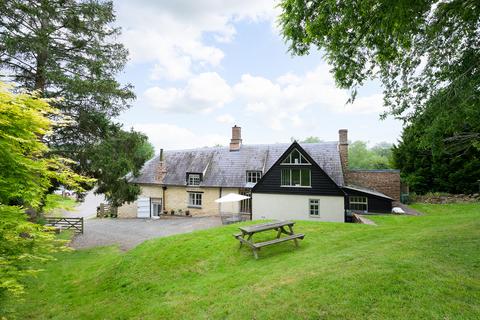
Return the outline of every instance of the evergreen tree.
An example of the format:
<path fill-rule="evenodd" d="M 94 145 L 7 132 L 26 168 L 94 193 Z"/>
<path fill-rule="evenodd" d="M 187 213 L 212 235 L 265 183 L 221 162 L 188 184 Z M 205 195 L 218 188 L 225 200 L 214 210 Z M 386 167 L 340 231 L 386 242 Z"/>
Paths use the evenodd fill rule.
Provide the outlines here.
<path fill-rule="evenodd" d="M 128 107 L 131 100 L 135 98 L 131 85 L 122 85 L 114 78 L 124 67 L 127 61 L 128 52 L 116 39 L 121 30 L 113 25 L 115 18 L 112 1 L 90 0 L 13 0 L 0 2 L 0 70 L 5 71 L 3 78 L 13 82 L 20 88 L 38 91 L 41 97 L 62 99 L 52 103 L 68 120 L 55 127 L 52 135 L 44 138 L 52 152 L 75 160 L 74 168 L 77 172 L 97 177 L 100 183 L 110 183 L 100 180 L 109 175 L 108 181 L 115 181 L 111 175 L 122 174 L 115 178 L 119 179 L 125 174 L 113 170 L 114 166 L 104 166 L 101 176 L 97 168 L 108 161 L 114 161 L 111 154 L 103 154 L 107 159 L 91 158 L 92 154 L 107 140 L 115 140 L 118 144 L 117 156 L 134 165 L 136 171 L 144 164 L 136 158 L 129 158 L 136 150 L 126 150 L 122 145 L 128 144 L 128 140 L 137 134 L 133 132 L 123 131 L 119 125 L 112 123 L 112 118 Z M 142 144 L 137 144 L 131 147 L 143 148 Z"/>

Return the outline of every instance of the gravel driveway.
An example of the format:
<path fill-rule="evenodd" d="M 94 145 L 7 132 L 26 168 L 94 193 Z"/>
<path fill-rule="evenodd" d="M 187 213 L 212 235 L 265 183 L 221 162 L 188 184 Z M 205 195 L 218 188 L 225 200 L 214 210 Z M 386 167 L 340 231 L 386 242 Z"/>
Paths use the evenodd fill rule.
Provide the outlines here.
<path fill-rule="evenodd" d="M 163 237 L 171 235 L 190 232 L 222 225 L 220 217 L 192 217 L 190 218 L 162 218 L 157 220 L 129 219 L 89 219 L 85 220 L 84 234 L 76 235 L 70 245 L 74 248 L 79 249 L 117 244 L 124 250 L 130 249 L 146 240 L 159 237 Z"/>

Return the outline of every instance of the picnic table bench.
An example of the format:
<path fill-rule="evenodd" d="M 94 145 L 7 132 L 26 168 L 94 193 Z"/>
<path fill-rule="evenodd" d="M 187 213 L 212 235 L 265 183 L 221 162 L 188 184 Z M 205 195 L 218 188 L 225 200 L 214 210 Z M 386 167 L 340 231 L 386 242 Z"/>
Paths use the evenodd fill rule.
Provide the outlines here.
<path fill-rule="evenodd" d="M 235 238 L 240 241 L 240 249 L 244 243 L 249 246 L 253 251 L 254 257 L 258 260 L 258 251 L 263 247 L 283 242 L 293 240 L 296 246 L 298 246 L 298 239 L 303 239 L 305 235 L 303 234 L 294 234 L 293 227 L 296 222 L 290 221 L 275 221 L 272 222 L 261 224 L 251 226 L 239 227 L 240 233 L 234 234 Z M 275 239 L 262 242 L 255 243 L 252 238 L 254 234 L 262 232 L 273 230 L 278 231 Z M 286 234 L 286 237 L 281 237 L 282 234 Z"/>

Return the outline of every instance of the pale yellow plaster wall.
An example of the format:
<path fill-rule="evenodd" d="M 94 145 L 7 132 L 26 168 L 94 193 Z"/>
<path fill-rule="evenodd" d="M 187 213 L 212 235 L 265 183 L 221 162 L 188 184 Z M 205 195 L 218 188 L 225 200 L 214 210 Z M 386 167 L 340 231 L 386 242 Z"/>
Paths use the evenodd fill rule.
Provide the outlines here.
<path fill-rule="evenodd" d="M 124 205 L 118 208 L 118 218 L 137 218 L 137 202 L 135 201 L 133 202 L 124 204 Z M 154 198 L 162 198 L 162 187 L 155 185 L 141 185 L 141 193 L 139 198 L 145 197 Z"/>
<path fill-rule="evenodd" d="M 176 211 L 180 209 L 184 211 L 189 209 L 191 216 L 219 215 L 220 211 L 225 212 L 239 212 L 239 203 L 231 203 L 219 204 L 215 202 L 215 200 L 229 193 L 237 193 L 239 192 L 238 188 L 201 187 L 167 186 L 165 193 L 165 198 L 163 199 L 165 208 L 169 214 L 172 209 Z M 136 201 L 118 208 L 118 218 L 137 218 L 137 205 Z M 163 198 L 162 186 L 159 186 L 141 185 L 142 192 L 139 197 Z M 189 191 L 196 192 L 202 192 L 202 207 L 200 208 L 188 207 L 188 195 Z"/>

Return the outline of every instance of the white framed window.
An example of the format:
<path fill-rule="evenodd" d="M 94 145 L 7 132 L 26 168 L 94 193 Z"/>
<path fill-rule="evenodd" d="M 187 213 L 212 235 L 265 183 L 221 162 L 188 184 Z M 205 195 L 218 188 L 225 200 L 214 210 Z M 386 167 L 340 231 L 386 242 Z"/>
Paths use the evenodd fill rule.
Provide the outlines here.
<path fill-rule="evenodd" d="M 249 183 L 256 183 L 261 179 L 262 175 L 262 171 L 246 171 L 246 182 Z"/>
<path fill-rule="evenodd" d="M 200 208 L 202 205 L 202 196 L 203 194 L 199 192 L 189 192 L 188 197 L 188 206 L 191 207 L 195 207 Z"/>
<path fill-rule="evenodd" d="M 349 209 L 352 210 L 362 211 L 367 212 L 368 210 L 368 198 L 363 196 L 349 196 Z"/>
<path fill-rule="evenodd" d="M 281 186 L 288 187 L 311 187 L 311 169 L 303 169 L 289 168 L 287 169 L 282 169 L 281 174 Z"/>
<path fill-rule="evenodd" d="M 306 158 L 296 149 L 293 149 L 291 153 L 280 163 L 283 165 L 308 165 L 310 164 Z"/>
<path fill-rule="evenodd" d="M 187 184 L 190 186 L 196 186 L 200 185 L 201 178 L 200 174 L 195 174 L 192 173 L 188 174 L 188 179 Z"/>
<path fill-rule="evenodd" d="M 320 200 L 318 199 L 309 199 L 309 212 L 310 216 L 319 217 L 319 210 Z"/>

